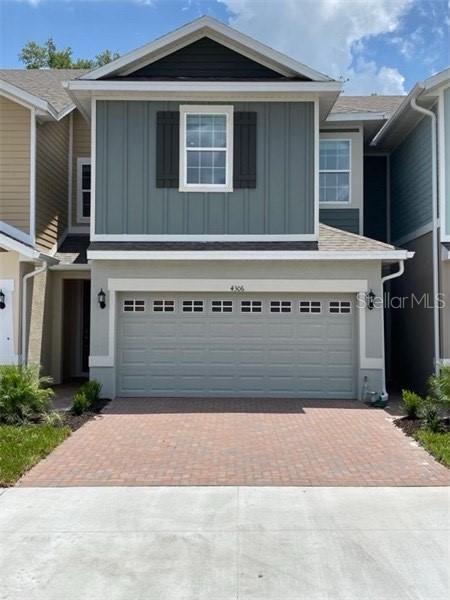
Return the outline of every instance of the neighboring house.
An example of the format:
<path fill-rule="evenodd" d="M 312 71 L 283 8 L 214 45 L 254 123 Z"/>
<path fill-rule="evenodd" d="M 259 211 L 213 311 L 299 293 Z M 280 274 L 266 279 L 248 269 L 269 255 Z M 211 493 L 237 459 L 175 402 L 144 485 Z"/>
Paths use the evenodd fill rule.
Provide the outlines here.
<path fill-rule="evenodd" d="M 383 294 L 383 275 L 400 273 L 399 265 L 412 254 L 389 244 L 388 169 L 386 156 L 370 150 L 370 142 L 403 99 L 395 97 L 339 97 L 342 84 L 211 19 L 202 18 L 89 73 L 62 75 L 70 109 L 65 175 L 56 222 L 61 223 L 59 246 L 41 246 L 24 223 L 8 223 L 0 242 L 10 263 L 25 258 L 25 248 L 36 253 L 30 259 L 48 266 L 42 319 L 19 319 L 22 272 L 2 274 L 2 281 L 15 281 L 10 317 L 16 331 L 30 331 L 22 343 L 17 332 L 12 353 L 40 361 L 57 382 L 87 372 L 87 341 L 90 337 L 89 374 L 102 382 L 105 396 L 251 396 L 359 398 L 365 377 L 371 390 L 385 393 L 383 308 L 366 300 Z M 43 332 L 40 355 L 33 351 L 35 328 Z M 31 237 L 18 240 L 17 230 Z M 17 103 L 9 91 L 8 100 Z"/>
<path fill-rule="evenodd" d="M 450 68 L 415 86 L 372 141 L 373 148 L 386 154 L 390 172 L 389 207 L 389 242 L 415 252 L 415 258 L 406 264 L 405 275 L 392 283 L 391 295 L 406 300 L 403 309 L 392 308 L 390 312 L 392 357 L 391 371 L 399 387 L 410 386 L 423 391 L 427 379 L 439 364 L 450 364 L 450 101 Z"/>
<path fill-rule="evenodd" d="M 61 271 L 61 263 L 74 261 L 74 256 L 57 254 L 69 243 L 71 234 L 85 233 L 86 246 L 88 239 L 88 224 L 81 213 L 79 165 L 90 160 L 90 128 L 62 87 L 62 82 L 68 78 L 81 75 L 86 71 L 48 70 L 0 70 L 0 288 L 5 296 L 4 307 L 0 312 L 1 333 L 0 362 L 17 362 L 25 358 L 39 363 L 59 381 L 68 377 L 87 375 L 88 347 L 88 329 L 86 325 L 82 328 L 85 338 L 81 340 L 78 322 L 74 323 L 68 317 L 63 324 L 62 303 L 74 303 L 74 315 L 78 313 L 88 324 L 89 310 L 81 301 L 85 288 L 89 283 L 89 273 L 77 271 L 87 265 L 67 265 Z M 67 329 L 65 353 L 62 344 L 62 327 Z M 47 268 L 36 275 L 35 266 Z"/>

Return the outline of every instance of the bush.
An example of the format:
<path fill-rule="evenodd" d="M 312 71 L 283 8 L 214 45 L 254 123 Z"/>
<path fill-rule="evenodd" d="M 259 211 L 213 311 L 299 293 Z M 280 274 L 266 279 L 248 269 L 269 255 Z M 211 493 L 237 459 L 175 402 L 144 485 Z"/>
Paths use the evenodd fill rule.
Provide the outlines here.
<path fill-rule="evenodd" d="M 450 409 L 450 367 L 446 366 L 441 368 L 438 374 L 430 377 L 428 383 L 430 395 L 435 402 L 445 409 Z"/>
<path fill-rule="evenodd" d="M 423 399 L 417 394 L 408 390 L 402 390 L 402 403 L 403 409 L 407 417 L 411 419 L 418 419 L 419 417 L 420 411 L 423 405 Z"/>
<path fill-rule="evenodd" d="M 21 424 L 45 415 L 49 411 L 50 401 L 53 395 L 53 390 L 48 386 L 51 382 L 51 378 L 45 377 L 40 377 L 40 366 L 35 364 L 26 365 L 0 365 L 0 421 L 10 424 Z"/>
<path fill-rule="evenodd" d="M 421 409 L 421 415 L 424 421 L 425 426 L 428 431 L 435 433 L 439 432 L 441 429 L 441 423 L 439 406 L 435 399 L 429 396 L 428 395 Z"/>
<path fill-rule="evenodd" d="M 91 380 L 82 385 L 80 389 L 81 392 L 84 393 L 89 402 L 90 406 L 100 398 L 100 394 L 102 386 L 102 384 L 95 380 Z"/>
<path fill-rule="evenodd" d="M 80 415 L 87 411 L 90 407 L 90 403 L 84 392 L 83 393 L 80 389 L 74 396 L 71 409 L 71 412 L 76 415 Z"/>

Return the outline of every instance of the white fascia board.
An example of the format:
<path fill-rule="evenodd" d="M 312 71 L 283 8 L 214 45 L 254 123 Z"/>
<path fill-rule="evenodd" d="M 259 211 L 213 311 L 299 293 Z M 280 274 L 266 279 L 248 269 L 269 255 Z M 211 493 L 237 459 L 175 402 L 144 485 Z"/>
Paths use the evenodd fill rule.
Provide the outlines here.
<path fill-rule="evenodd" d="M 75 108 L 74 104 L 66 107 L 59 113 L 46 101 L 41 98 L 22 89 L 10 83 L 0 79 L 0 94 L 3 95 L 27 108 L 37 110 L 36 115 L 43 117 L 47 115 L 51 116 L 54 120 L 59 121 L 69 114 Z"/>
<path fill-rule="evenodd" d="M 424 89 L 421 84 L 416 84 L 391 116 L 388 120 L 378 132 L 373 139 L 370 144 L 370 146 L 377 146 L 391 129 L 396 122 L 400 119 L 404 112 L 410 108 L 410 103 L 413 98 L 417 98 Z"/>
<path fill-rule="evenodd" d="M 404 250 L 355 252 L 351 251 L 344 252 L 322 251 L 216 251 L 150 251 L 100 250 L 88 250 L 87 255 L 88 260 L 133 260 L 176 261 L 284 261 L 344 261 L 348 260 L 367 261 L 373 260 L 382 261 L 395 261 L 409 259 L 415 254 Z"/>
<path fill-rule="evenodd" d="M 342 112 L 338 113 L 330 113 L 325 121 L 330 122 L 343 122 L 366 121 L 378 121 L 387 119 L 386 113 L 382 112 Z"/>
<path fill-rule="evenodd" d="M 135 81 L 129 80 L 123 81 L 111 80 L 113 81 L 72 80 L 65 83 L 66 89 L 72 92 L 82 91 L 103 92 L 173 92 L 181 93 L 188 92 L 219 92 L 223 93 L 260 92 L 284 92 L 313 93 L 340 92 L 342 87 L 341 82 L 329 81 L 310 82 L 300 81 L 232 81 L 228 82 L 220 81 Z"/>
<path fill-rule="evenodd" d="M 210 17 L 201 17 L 163 36 L 128 53 L 106 65 L 84 75 L 80 78 L 94 80 L 114 74 L 148 57 L 148 63 L 152 62 L 152 54 L 158 54 L 166 47 L 170 47 L 183 40 L 185 45 L 191 43 L 191 37 L 200 35 L 217 34 L 224 37 L 230 46 L 235 43 L 239 52 L 238 45 L 251 50 L 255 55 L 256 61 L 258 53 L 264 61 L 264 58 L 274 64 L 272 68 L 291 71 L 296 74 L 320 81 L 330 81 L 329 77 L 245 35 Z"/>
<path fill-rule="evenodd" d="M 91 265 L 89 264 L 68 264 L 60 263 L 58 264 L 50 267 L 50 270 L 55 271 L 90 271 L 91 269 Z"/>
<path fill-rule="evenodd" d="M 422 84 L 425 91 L 430 93 L 433 89 L 450 82 L 450 67 L 424 80 Z"/>
<path fill-rule="evenodd" d="M 0 232 L 0 247 L 1 247 L 8 251 L 16 252 L 23 257 L 35 260 L 43 260 L 50 263 L 55 264 L 59 261 L 58 260 L 43 253 L 27 245 Z"/>

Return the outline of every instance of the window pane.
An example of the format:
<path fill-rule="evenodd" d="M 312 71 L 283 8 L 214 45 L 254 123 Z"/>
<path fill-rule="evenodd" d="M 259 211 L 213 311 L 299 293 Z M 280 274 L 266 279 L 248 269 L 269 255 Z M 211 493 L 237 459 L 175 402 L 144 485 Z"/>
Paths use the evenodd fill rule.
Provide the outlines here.
<path fill-rule="evenodd" d="M 209 115 L 187 115 L 186 120 L 186 144 L 188 148 L 203 147 L 205 148 L 220 147 L 226 148 L 226 115 Z"/>
<path fill-rule="evenodd" d="M 187 171 L 187 183 L 190 184 L 195 184 L 200 182 L 200 169 L 198 168 L 189 168 L 188 166 Z"/>
<path fill-rule="evenodd" d="M 201 153 L 197 151 L 188 151 L 187 154 L 187 167 L 199 167 L 200 165 L 200 155 Z"/>
<path fill-rule="evenodd" d="M 91 165 L 85 164 L 83 165 L 82 166 L 82 189 L 85 190 L 90 190 L 91 186 Z"/>
<path fill-rule="evenodd" d="M 320 143 L 320 170 L 346 170 L 350 168 L 350 145 L 349 141 L 322 140 Z"/>
<path fill-rule="evenodd" d="M 91 196 L 91 192 L 89 191 L 84 191 L 82 194 L 82 213 L 83 217 L 90 217 L 90 210 Z"/>
<path fill-rule="evenodd" d="M 213 183 L 219 185 L 225 185 L 226 181 L 226 176 L 225 169 L 223 168 L 214 168 L 213 171 Z"/>
<path fill-rule="evenodd" d="M 212 184 L 213 182 L 213 169 L 211 168 L 205 167 L 200 169 L 200 183 L 207 184 Z"/>
<path fill-rule="evenodd" d="M 320 202 L 349 202 L 349 173 L 320 173 Z"/>
<path fill-rule="evenodd" d="M 218 167 L 226 168 L 225 167 L 225 152 L 223 151 L 214 151 L 216 152 L 212 152 L 213 158 L 213 166 L 217 168 Z"/>

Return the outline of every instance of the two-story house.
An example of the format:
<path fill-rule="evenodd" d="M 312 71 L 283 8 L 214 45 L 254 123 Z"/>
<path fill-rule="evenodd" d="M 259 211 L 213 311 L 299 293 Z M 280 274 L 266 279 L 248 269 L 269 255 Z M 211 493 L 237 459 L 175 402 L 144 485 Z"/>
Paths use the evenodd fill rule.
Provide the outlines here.
<path fill-rule="evenodd" d="M 450 364 L 450 264 L 449 260 L 450 220 L 450 68 L 421 82 L 417 83 L 371 142 L 371 147 L 377 152 L 385 154 L 389 164 L 390 180 L 388 199 L 389 209 L 389 241 L 415 253 L 414 258 L 405 265 L 405 275 L 392 283 L 391 293 L 393 298 L 390 314 L 392 359 L 391 372 L 399 387 L 408 386 L 424 390 L 428 376 L 441 364 Z"/>
<path fill-rule="evenodd" d="M 90 128 L 62 86 L 63 80 L 81 75 L 85 71 L 63 70 L 0 70 L 0 363 L 14 363 L 28 360 L 42 364 L 44 372 L 51 373 L 56 382 L 88 374 L 89 338 L 89 270 L 80 248 L 88 244 L 88 205 L 83 185 L 91 153 Z M 77 248 L 72 252 L 75 241 Z"/>
<path fill-rule="evenodd" d="M 91 128 L 91 178 L 86 184 L 90 229 L 89 259 L 91 280 L 90 375 L 103 383 L 105 394 L 112 396 L 282 396 L 357 398 L 365 376 L 371 390 L 384 392 L 383 310 L 372 298 L 383 294 L 383 270 L 408 258 L 409 252 L 359 235 L 364 230 L 363 147 L 372 129 L 386 120 L 386 112 L 345 110 L 330 112 L 341 91 L 342 84 L 209 18 L 201 18 L 103 67 L 66 82 L 66 89 Z M 319 224 L 320 211 L 322 220 L 354 232 Z"/>

